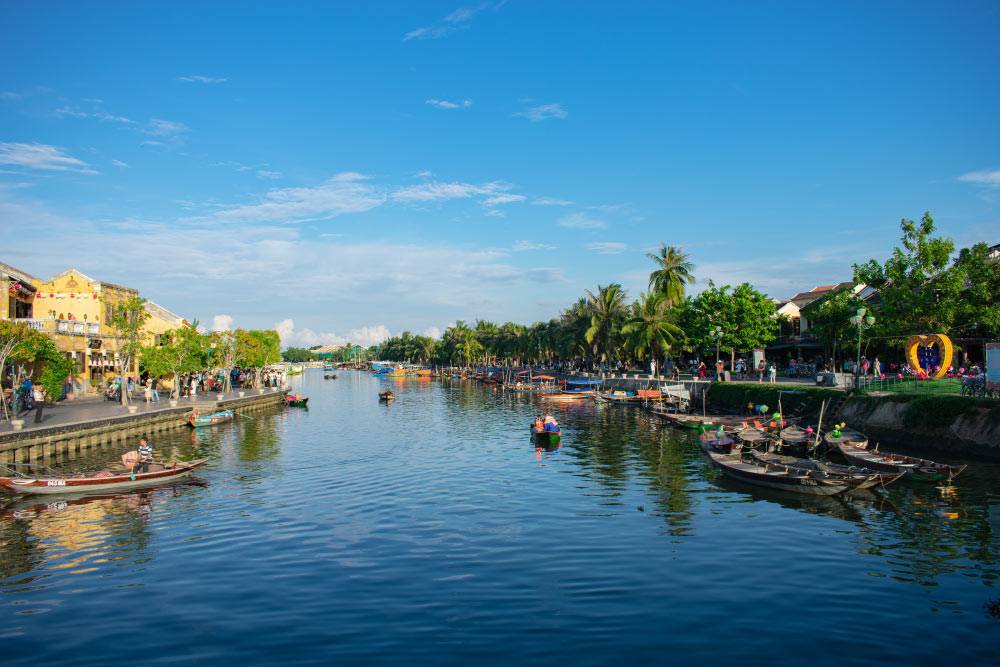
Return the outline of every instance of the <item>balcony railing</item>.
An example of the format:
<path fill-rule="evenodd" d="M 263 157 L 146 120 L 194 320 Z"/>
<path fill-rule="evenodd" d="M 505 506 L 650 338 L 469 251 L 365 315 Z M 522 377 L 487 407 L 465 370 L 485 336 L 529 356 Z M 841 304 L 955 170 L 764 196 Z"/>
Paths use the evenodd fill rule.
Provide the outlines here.
<path fill-rule="evenodd" d="M 100 324 L 95 322 L 85 322 L 47 318 L 18 318 L 13 321 L 24 323 L 30 328 L 41 332 L 93 336 L 101 336 Z"/>
<path fill-rule="evenodd" d="M 25 324 L 31 329 L 42 332 L 46 331 L 46 325 L 45 327 L 46 320 L 42 319 L 28 318 L 18 318 L 13 321 Z"/>

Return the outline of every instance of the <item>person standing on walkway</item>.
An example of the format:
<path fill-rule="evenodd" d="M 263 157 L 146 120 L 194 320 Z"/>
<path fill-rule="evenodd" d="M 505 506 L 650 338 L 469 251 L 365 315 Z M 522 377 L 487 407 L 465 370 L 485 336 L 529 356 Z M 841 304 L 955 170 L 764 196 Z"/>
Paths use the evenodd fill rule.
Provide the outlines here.
<path fill-rule="evenodd" d="M 192 375 L 190 382 L 190 391 L 189 393 L 191 400 L 196 400 L 198 383 L 196 377 Z"/>
<path fill-rule="evenodd" d="M 154 377 L 150 377 L 148 381 L 150 389 L 152 402 L 159 402 L 160 400 L 158 389 L 158 378 Z"/>
<path fill-rule="evenodd" d="M 715 367 L 716 373 L 716 381 L 722 382 L 724 378 L 723 374 L 724 372 L 724 363 L 720 358 L 716 363 Z"/>
<path fill-rule="evenodd" d="M 873 374 L 876 379 L 881 378 L 881 365 L 880 361 L 876 355 L 873 364 Z"/>
<path fill-rule="evenodd" d="M 776 384 L 776 374 L 777 372 L 775 364 L 772 362 L 769 366 L 768 370 L 769 380 L 769 384 Z"/>

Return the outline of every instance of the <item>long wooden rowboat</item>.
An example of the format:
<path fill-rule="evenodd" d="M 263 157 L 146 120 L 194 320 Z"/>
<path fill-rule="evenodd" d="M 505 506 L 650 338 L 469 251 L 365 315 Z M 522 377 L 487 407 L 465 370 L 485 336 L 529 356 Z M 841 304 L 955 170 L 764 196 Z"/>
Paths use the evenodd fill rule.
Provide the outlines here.
<path fill-rule="evenodd" d="M 956 476 L 966 469 L 967 465 L 953 466 L 915 457 L 884 453 L 847 444 L 838 443 L 836 447 L 841 454 L 849 463 L 880 471 L 903 474 L 909 479 L 922 480 L 931 480 L 950 479 Z"/>
<path fill-rule="evenodd" d="M 134 474 L 134 480 L 128 469 L 81 474 L 61 475 L 54 475 L 43 477 L 24 477 L 0 478 L 0 486 L 15 493 L 41 494 L 94 493 L 110 491 L 126 490 L 182 478 L 190 475 L 197 468 L 208 462 L 208 457 L 189 462 L 155 463 L 150 464 L 148 472 Z"/>
<path fill-rule="evenodd" d="M 707 449 L 704 453 L 709 457 L 713 465 L 725 476 L 762 487 L 812 495 L 838 495 L 877 484 L 881 475 L 840 475 L 817 470 L 785 465 L 774 465 L 750 459 L 744 460 L 737 456 L 721 454 Z"/>
<path fill-rule="evenodd" d="M 571 393 L 558 392 L 554 393 L 539 393 L 537 398 L 548 400 L 558 400 L 562 401 L 569 400 L 586 400 L 592 397 L 588 394 L 580 392 Z"/>
<path fill-rule="evenodd" d="M 288 395 L 286 395 L 286 402 L 288 406 L 297 407 L 307 407 L 307 405 L 309 398 L 307 397 L 296 398 Z"/>
<path fill-rule="evenodd" d="M 558 445 L 561 441 L 561 431 L 537 431 L 533 425 L 530 425 L 530 430 L 533 442 L 537 445 L 544 446 L 553 446 Z"/>
<path fill-rule="evenodd" d="M 832 474 L 856 477 L 863 476 L 870 477 L 868 481 L 863 482 L 856 488 L 865 489 L 877 486 L 884 487 L 903 477 L 903 473 L 885 472 L 868 468 L 818 461 L 819 460 L 798 457 L 753 451 L 750 456 L 757 461 L 766 465 L 782 466 L 812 470 L 816 470 Z"/>
<path fill-rule="evenodd" d="M 230 421 L 234 418 L 234 414 L 232 410 L 227 410 L 209 415 L 194 415 L 190 417 L 188 421 L 191 426 L 195 428 L 209 426 Z"/>

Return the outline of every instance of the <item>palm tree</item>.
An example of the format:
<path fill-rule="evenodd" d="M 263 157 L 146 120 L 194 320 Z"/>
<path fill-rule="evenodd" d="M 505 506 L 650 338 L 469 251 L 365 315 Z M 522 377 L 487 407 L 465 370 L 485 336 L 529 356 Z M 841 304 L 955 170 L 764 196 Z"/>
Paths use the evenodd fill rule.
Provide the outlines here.
<path fill-rule="evenodd" d="M 655 363 L 675 343 L 683 337 L 683 331 L 671 321 L 671 314 L 667 297 L 661 292 L 654 291 L 640 296 L 640 300 L 633 304 L 633 312 L 631 318 L 622 328 L 622 333 L 628 336 L 629 345 L 638 357 L 644 356 L 648 351 Z"/>
<path fill-rule="evenodd" d="M 591 315 L 590 325 L 585 334 L 586 341 L 593 346 L 593 353 L 603 361 L 606 360 L 620 330 L 621 323 L 624 318 L 627 295 L 620 284 L 613 283 L 605 287 L 598 285 L 598 291 L 596 295 L 587 289 L 588 309 Z"/>
<path fill-rule="evenodd" d="M 664 294 L 668 301 L 668 307 L 672 307 L 683 299 L 685 291 L 685 285 L 693 282 L 694 278 L 692 273 L 695 267 L 689 260 L 690 256 L 684 253 L 681 248 L 662 244 L 659 249 L 658 253 L 647 253 L 647 256 L 657 264 L 657 268 L 649 276 L 649 287 Z"/>

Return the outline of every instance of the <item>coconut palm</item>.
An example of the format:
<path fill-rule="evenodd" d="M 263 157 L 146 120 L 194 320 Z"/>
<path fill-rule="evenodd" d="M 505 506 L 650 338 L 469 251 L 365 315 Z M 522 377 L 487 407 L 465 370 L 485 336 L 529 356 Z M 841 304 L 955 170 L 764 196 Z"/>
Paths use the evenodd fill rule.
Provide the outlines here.
<path fill-rule="evenodd" d="M 683 331 L 671 321 L 671 313 L 667 297 L 661 292 L 654 291 L 647 294 L 642 294 L 634 305 L 632 315 L 622 328 L 622 332 L 627 338 L 628 344 L 637 357 L 645 356 L 647 351 L 656 363 L 670 347 L 683 337 Z"/>
<path fill-rule="evenodd" d="M 662 244 L 657 253 L 647 253 L 647 256 L 657 264 L 657 268 L 649 276 L 649 287 L 664 294 L 668 302 L 668 307 L 672 307 L 683 299 L 685 291 L 685 285 L 692 283 L 694 279 L 693 274 L 694 266 L 689 260 L 690 256 L 684 253 L 681 248 Z"/>
<path fill-rule="evenodd" d="M 585 334 L 585 338 L 588 344 L 592 345 L 593 354 L 603 361 L 607 359 L 608 354 L 616 341 L 626 310 L 627 293 L 623 290 L 620 284 L 613 283 L 605 287 L 598 285 L 598 291 L 596 295 L 587 289 L 588 309 L 591 315 L 590 325 Z"/>

